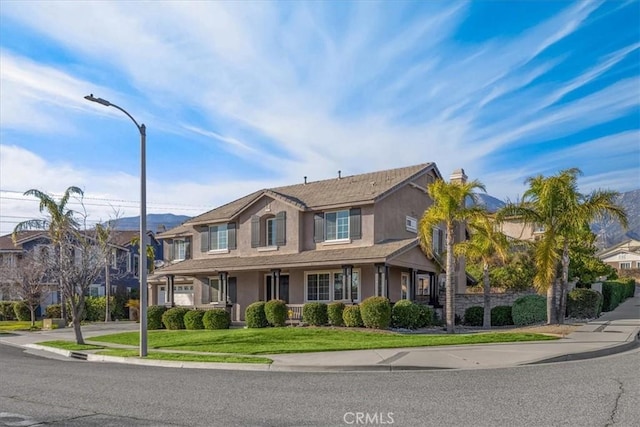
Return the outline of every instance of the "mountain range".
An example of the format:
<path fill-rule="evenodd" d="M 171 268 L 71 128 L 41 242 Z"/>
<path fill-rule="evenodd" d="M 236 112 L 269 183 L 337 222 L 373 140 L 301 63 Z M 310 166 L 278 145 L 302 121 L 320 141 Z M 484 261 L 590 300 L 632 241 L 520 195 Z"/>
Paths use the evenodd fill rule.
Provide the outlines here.
<path fill-rule="evenodd" d="M 609 218 L 591 223 L 591 229 L 598 237 L 597 244 L 598 248 L 605 248 L 629 239 L 640 239 L 640 188 L 620 194 L 618 201 L 626 210 L 628 218 L 628 229 L 624 229 L 615 221 Z M 189 216 L 166 213 L 167 214 L 147 214 L 147 228 L 156 232 L 173 228 L 191 218 Z M 505 205 L 504 201 L 484 193 L 477 194 L 478 204 L 485 206 L 489 212 L 494 212 Z M 116 220 L 115 228 L 122 230 L 139 230 L 139 216 L 120 218 Z"/>

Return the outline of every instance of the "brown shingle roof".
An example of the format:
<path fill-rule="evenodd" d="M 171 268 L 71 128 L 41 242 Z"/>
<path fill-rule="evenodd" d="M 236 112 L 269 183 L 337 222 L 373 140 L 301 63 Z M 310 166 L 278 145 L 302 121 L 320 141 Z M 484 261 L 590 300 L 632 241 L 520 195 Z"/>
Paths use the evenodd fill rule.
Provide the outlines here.
<path fill-rule="evenodd" d="M 349 263 L 366 263 L 385 262 L 394 256 L 419 245 L 416 239 L 404 239 L 384 242 L 371 246 L 345 248 L 325 250 L 312 250 L 294 254 L 268 255 L 245 257 L 223 257 L 203 259 L 190 259 L 161 268 L 155 272 L 154 276 L 162 276 L 172 274 L 188 274 L 209 273 L 217 271 L 261 270 L 267 268 L 284 268 L 305 266 L 316 266 Z"/>
<path fill-rule="evenodd" d="M 371 202 L 393 190 L 403 183 L 425 172 L 435 164 L 425 163 L 417 165 L 362 174 L 311 182 L 268 189 L 258 191 L 186 221 L 185 224 L 201 224 L 209 222 L 230 220 L 245 208 L 261 196 L 266 194 L 272 197 L 283 199 L 303 210 L 313 210 L 346 205 L 353 205 Z"/>
<path fill-rule="evenodd" d="M 17 244 L 14 244 L 12 238 L 12 234 L 8 234 L 0 237 L 0 250 L 21 250 L 22 246 L 21 242 L 29 239 L 41 234 L 47 233 L 41 230 L 26 230 L 18 233 L 17 238 Z"/>

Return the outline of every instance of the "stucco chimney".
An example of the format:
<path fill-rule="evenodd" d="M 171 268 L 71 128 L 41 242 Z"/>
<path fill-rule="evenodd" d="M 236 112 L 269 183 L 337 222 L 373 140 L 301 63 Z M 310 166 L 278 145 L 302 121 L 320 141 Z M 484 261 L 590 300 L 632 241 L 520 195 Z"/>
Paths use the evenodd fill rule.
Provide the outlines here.
<path fill-rule="evenodd" d="M 461 168 L 454 170 L 450 177 L 450 181 L 452 182 L 456 182 L 461 183 L 463 184 L 467 182 L 468 177 L 467 176 L 462 168 Z"/>

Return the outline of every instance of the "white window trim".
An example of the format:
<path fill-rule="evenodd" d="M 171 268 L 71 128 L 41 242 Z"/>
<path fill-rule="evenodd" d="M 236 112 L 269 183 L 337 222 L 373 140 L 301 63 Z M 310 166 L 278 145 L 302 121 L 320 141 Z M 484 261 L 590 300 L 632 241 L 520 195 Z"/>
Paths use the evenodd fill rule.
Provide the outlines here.
<path fill-rule="evenodd" d="M 257 250 L 259 252 L 266 252 L 275 251 L 279 250 L 279 246 L 268 246 L 264 247 L 258 247 Z"/>
<path fill-rule="evenodd" d="M 350 209 L 340 209 L 338 210 L 329 211 L 324 213 L 324 242 L 329 243 L 334 242 L 339 244 L 342 243 L 351 243 L 350 234 L 351 236 L 350 223 Z M 338 231 L 337 216 L 339 212 L 347 212 L 347 238 L 337 238 Z M 329 239 L 327 235 L 327 215 L 336 213 L 336 239 Z"/>
<path fill-rule="evenodd" d="M 332 246 L 350 244 L 352 243 L 352 241 L 349 237 L 349 239 L 344 239 L 332 240 L 321 242 L 321 246 Z"/>
<path fill-rule="evenodd" d="M 330 303 L 331 302 L 351 302 L 351 289 L 346 290 L 346 283 L 343 283 L 344 294 L 346 298 L 339 300 L 333 299 L 334 293 L 334 273 L 344 273 L 343 269 L 334 269 L 332 270 L 313 270 L 304 272 L 304 299 L 305 303 L 312 302 Z M 329 300 L 308 300 L 308 275 L 329 274 Z M 359 279 L 358 292 L 358 299 L 353 299 L 353 303 L 361 301 L 362 288 L 361 277 L 361 269 L 357 268 L 353 268 L 352 273 L 357 273 Z"/>
<path fill-rule="evenodd" d="M 220 280 L 219 276 L 208 276 L 209 296 L 209 304 L 213 305 L 218 304 L 226 304 L 228 299 L 228 289 L 224 289 Z M 212 301 L 211 288 L 211 280 L 216 280 L 218 283 L 218 297 L 216 301 Z M 227 285 L 228 287 L 228 282 Z"/>
<path fill-rule="evenodd" d="M 408 299 L 410 295 L 410 276 L 407 272 L 402 272 L 401 274 L 400 287 L 400 299 Z M 403 282 L 406 278 L 406 294 L 403 298 L 403 292 L 402 288 Z"/>
<path fill-rule="evenodd" d="M 620 262 L 620 269 L 631 269 L 632 267 L 632 262 L 628 261 L 624 262 Z"/>
<path fill-rule="evenodd" d="M 416 218 L 410 216 L 406 216 L 405 222 L 406 228 L 406 230 L 410 232 L 417 233 L 417 227 L 418 223 Z"/>

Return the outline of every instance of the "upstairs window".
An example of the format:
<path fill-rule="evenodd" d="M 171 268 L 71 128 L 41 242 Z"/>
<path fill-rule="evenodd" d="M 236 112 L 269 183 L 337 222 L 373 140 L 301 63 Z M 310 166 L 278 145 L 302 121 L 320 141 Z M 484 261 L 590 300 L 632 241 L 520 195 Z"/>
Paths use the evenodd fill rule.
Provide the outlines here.
<path fill-rule="evenodd" d="M 174 240 L 173 244 L 174 246 L 174 260 L 177 261 L 186 259 L 187 243 L 185 240 Z"/>
<path fill-rule="evenodd" d="M 276 222 L 275 218 L 270 218 L 265 221 L 266 235 L 266 246 L 276 246 Z"/>
<path fill-rule="evenodd" d="M 217 251 L 221 251 L 223 252 L 236 249 L 236 223 L 229 223 L 227 224 L 219 224 L 206 227 L 200 234 L 201 242 L 201 252 Z"/>
<path fill-rule="evenodd" d="M 353 240 L 362 238 L 361 227 L 361 208 L 351 208 L 353 209 L 314 214 L 314 242 L 333 241 L 345 241 L 351 239 Z"/>
<path fill-rule="evenodd" d="M 445 244 L 445 232 L 439 228 L 433 228 L 432 249 L 435 254 L 440 254 L 444 252 Z"/>
<path fill-rule="evenodd" d="M 343 211 L 331 212 L 325 213 L 325 241 L 338 240 L 342 240 L 349 239 L 349 210 L 341 210 Z"/>
<path fill-rule="evenodd" d="M 256 248 L 275 248 L 286 245 L 286 211 L 280 211 L 275 216 L 270 214 L 261 216 L 257 215 L 253 215 L 251 219 L 251 247 Z"/>

